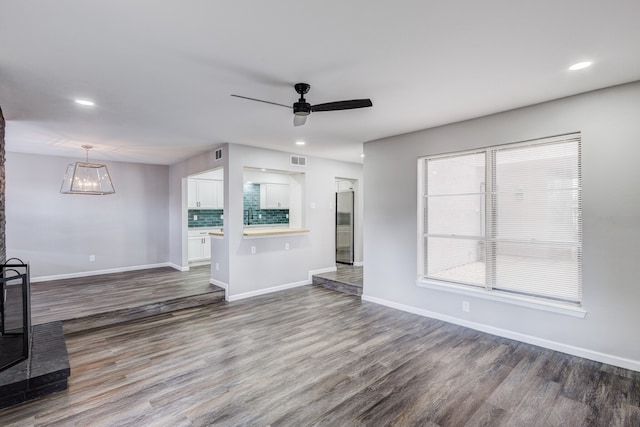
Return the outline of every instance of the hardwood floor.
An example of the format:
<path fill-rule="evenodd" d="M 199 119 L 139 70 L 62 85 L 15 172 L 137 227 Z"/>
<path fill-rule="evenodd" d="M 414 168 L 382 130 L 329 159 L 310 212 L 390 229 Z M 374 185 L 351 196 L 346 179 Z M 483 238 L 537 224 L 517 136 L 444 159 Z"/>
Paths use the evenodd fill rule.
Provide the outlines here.
<path fill-rule="evenodd" d="M 249 299 L 181 311 L 67 336 L 72 373 L 67 391 L 0 412 L 0 426 L 205 426 L 278 426 L 363 426 L 640 426 L 640 374 L 387 308 L 317 286 L 306 286 Z"/>
<path fill-rule="evenodd" d="M 181 308 L 193 306 L 188 298 L 195 301 L 211 297 L 210 293 L 216 293 L 216 302 L 224 298 L 224 290 L 210 284 L 210 265 L 191 267 L 189 272 L 181 272 L 169 267 L 156 268 L 143 270 L 34 283 L 31 286 L 32 324 L 41 324 L 59 320 L 67 321 L 77 319 L 74 323 L 66 322 L 65 327 L 83 328 L 84 324 L 102 326 L 108 323 L 110 317 L 118 316 L 126 320 L 148 311 L 157 312 L 170 309 L 172 305 Z"/>
<path fill-rule="evenodd" d="M 362 295 L 363 285 L 363 267 L 361 267 L 343 264 L 338 263 L 336 271 L 318 274 L 313 276 L 313 284 L 318 285 L 340 292 L 358 296 Z"/>

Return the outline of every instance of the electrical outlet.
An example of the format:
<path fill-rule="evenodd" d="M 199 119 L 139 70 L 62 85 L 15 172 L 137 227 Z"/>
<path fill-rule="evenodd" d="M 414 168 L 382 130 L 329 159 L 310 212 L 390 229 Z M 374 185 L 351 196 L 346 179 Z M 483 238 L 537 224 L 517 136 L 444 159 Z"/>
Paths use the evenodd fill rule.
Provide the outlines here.
<path fill-rule="evenodd" d="M 196 221 L 198 220 L 198 215 L 193 215 L 193 220 Z"/>
<path fill-rule="evenodd" d="M 289 250 L 290 248 L 290 247 L 289 243 L 285 243 L 285 250 Z"/>
<path fill-rule="evenodd" d="M 222 213 L 220 216 L 221 221 L 222 220 L 224 219 L 224 215 Z"/>
<path fill-rule="evenodd" d="M 288 218 L 289 220 L 289 214 L 285 214 L 287 220 Z"/>
<path fill-rule="evenodd" d="M 468 301 L 463 301 L 462 304 L 462 310 L 465 312 L 470 312 L 470 302 Z"/>
<path fill-rule="evenodd" d="M 219 271 L 220 268 L 219 263 L 215 263 L 215 267 L 216 271 Z"/>
<path fill-rule="evenodd" d="M 95 255 L 89 255 L 89 261 L 91 262 L 95 262 Z"/>
<path fill-rule="evenodd" d="M 262 219 L 262 214 L 258 214 L 258 219 Z"/>
<path fill-rule="evenodd" d="M 311 202 L 310 204 L 310 208 L 312 209 L 316 209 L 316 204 L 315 202 Z"/>
<path fill-rule="evenodd" d="M 251 254 L 256 254 L 256 246 L 251 246 Z"/>

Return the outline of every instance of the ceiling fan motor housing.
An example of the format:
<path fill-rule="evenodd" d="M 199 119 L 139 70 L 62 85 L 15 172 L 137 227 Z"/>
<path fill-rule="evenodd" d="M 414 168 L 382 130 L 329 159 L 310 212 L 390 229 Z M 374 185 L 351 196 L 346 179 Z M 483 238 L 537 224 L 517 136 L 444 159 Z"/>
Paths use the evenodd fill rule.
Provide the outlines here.
<path fill-rule="evenodd" d="M 293 111 L 295 115 L 302 116 L 306 116 L 310 114 L 311 110 L 311 106 L 309 103 L 305 102 L 295 102 L 293 105 Z"/>
<path fill-rule="evenodd" d="M 310 85 L 306 83 L 298 83 L 294 85 L 294 87 L 297 93 L 301 95 L 299 101 L 293 104 L 293 111 L 295 115 L 302 116 L 308 116 L 311 112 L 311 105 L 305 101 L 304 95 L 310 90 Z"/>

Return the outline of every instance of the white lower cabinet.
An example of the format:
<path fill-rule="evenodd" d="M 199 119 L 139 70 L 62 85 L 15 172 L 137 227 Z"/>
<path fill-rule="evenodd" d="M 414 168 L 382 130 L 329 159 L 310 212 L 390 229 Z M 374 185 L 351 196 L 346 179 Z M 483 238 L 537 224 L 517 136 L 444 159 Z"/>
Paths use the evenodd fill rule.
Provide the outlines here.
<path fill-rule="evenodd" d="M 210 259 L 211 257 L 211 252 L 210 237 L 208 231 L 204 232 L 191 232 L 190 230 L 188 240 L 188 260 L 192 261 Z"/>

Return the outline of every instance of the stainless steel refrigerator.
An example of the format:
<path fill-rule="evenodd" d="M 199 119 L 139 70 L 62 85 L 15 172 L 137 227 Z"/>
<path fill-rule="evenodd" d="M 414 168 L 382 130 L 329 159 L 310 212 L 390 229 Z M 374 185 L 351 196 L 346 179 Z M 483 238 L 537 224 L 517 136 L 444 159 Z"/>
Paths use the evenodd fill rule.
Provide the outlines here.
<path fill-rule="evenodd" d="M 354 260 L 354 191 L 341 191 L 336 193 L 336 262 L 349 264 L 353 264 Z"/>

